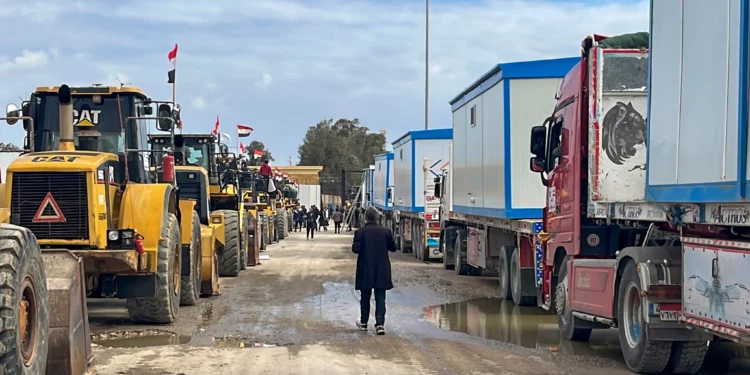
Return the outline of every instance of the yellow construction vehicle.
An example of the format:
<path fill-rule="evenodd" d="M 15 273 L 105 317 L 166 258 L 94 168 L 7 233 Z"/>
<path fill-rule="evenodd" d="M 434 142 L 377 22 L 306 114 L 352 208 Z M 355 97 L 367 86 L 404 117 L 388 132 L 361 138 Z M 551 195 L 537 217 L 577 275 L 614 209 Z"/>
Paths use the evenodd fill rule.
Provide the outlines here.
<path fill-rule="evenodd" d="M 178 134 L 172 138 L 166 134 L 151 134 L 149 142 L 153 150 L 160 151 L 168 149 L 176 151 L 177 168 L 177 184 L 180 191 L 178 196 L 197 201 L 196 207 L 206 214 L 210 213 L 212 224 L 220 216 L 223 227 L 223 233 L 219 233 L 220 240 L 217 247 L 219 276 L 237 277 L 241 270 L 246 269 L 249 259 L 250 228 L 254 228 L 255 218 L 251 215 L 245 215 L 244 202 L 240 199 L 237 175 L 237 166 L 233 154 L 228 152 L 213 134 Z M 198 169 L 205 171 L 207 180 L 196 181 Z"/>
<path fill-rule="evenodd" d="M 71 88 L 64 85 L 59 87 L 39 87 L 22 107 L 23 125 L 27 133 L 25 147 L 29 152 L 8 166 L 4 205 L 9 210 L 9 222 L 30 229 L 36 236 L 43 253 L 62 248 L 82 259 L 85 272 L 85 291 L 103 296 L 127 299 L 127 309 L 132 320 L 145 322 L 170 323 L 175 321 L 180 304 L 183 274 L 190 275 L 196 268 L 192 258 L 183 261 L 180 207 L 175 186 L 168 177 L 162 182 L 152 180 L 149 172 L 146 137 L 153 110 L 151 101 L 140 89 L 129 87 L 107 87 L 99 86 Z M 176 108 L 159 121 L 157 127 L 164 131 L 171 131 L 178 113 Z M 165 176 L 173 174 L 170 156 L 165 158 Z M 67 311 L 68 306 L 55 306 L 56 302 L 69 303 L 53 299 L 52 311 Z M 185 230 L 184 236 L 191 239 L 194 234 Z M 60 118 L 50 115 L 59 112 Z"/>

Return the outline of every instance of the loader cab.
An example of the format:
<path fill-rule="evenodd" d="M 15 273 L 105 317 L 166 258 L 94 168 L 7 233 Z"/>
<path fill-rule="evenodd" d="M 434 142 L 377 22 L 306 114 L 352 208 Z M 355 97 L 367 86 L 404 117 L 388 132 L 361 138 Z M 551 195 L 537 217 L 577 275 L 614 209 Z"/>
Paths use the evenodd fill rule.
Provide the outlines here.
<path fill-rule="evenodd" d="M 148 120 L 128 119 L 153 115 L 152 103 L 142 90 L 132 87 L 116 87 L 92 86 L 90 87 L 71 87 L 73 106 L 74 143 L 76 151 L 90 151 L 117 155 L 119 162 L 112 166 L 115 173 L 114 179 L 118 184 L 127 181 L 142 183 L 151 182 L 148 171 L 148 156 L 141 152 L 127 152 L 126 149 L 143 150 L 147 148 Z M 35 90 L 28 101 L 22 103 L 20 111 L 13 105 L 8 105 L 8 116 L 14 110 L 18 113 L 29 118 L 22 121 L 26 136 L 23 148 L 28 152 L 57 151 L 60 143 L 60 104 L 58 96 L 59 87 L 40 87 Z M 8 123 L 14 125 L 15 120 Z M 129 175 L 125 177 L 126 169 Z"/>

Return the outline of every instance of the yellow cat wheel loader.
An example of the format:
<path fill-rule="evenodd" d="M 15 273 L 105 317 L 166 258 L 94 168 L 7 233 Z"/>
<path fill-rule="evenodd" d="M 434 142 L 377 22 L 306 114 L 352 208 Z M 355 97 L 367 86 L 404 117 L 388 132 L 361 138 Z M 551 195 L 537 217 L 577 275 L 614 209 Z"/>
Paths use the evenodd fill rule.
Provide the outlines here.
<path fill-rule="evenodd" d="M 196 207 L 210 216 L 210 225 L 221 225 L 222 230 L 214 230 L 218 245 L 217 252 L 218 270 L 219 276 L 234 277 L 247 267 L 248 259 L 249 228 L 254 225 L 252 218 L 245 214 L 242 200 L 240 198 L 237 177 L 237 166 L 230 153 L 222 149 L 216 137 L 211 134 L 177 134 L 173 139 L 164 134 L 151 134 L 149 143 L 154 150 L 174 149 L 177 161 L 177 184 L 180 189 L 180 196 L 197 202 Z M 195 171 L 197 167 L 201 168 L 201 178 L 199 184 Z"/>

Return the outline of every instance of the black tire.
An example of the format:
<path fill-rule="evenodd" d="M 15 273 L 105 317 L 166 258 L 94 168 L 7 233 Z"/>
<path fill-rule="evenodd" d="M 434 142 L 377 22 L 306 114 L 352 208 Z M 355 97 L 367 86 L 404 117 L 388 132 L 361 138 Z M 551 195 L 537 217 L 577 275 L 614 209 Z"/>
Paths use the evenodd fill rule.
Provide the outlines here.
<path fill-rule="evenodd" d="M 274 243 L 278 243 L 279 241 L 278 221 L 278 215 L 276 214 L 277 215 L 273 215 L 271 224 L 272 224 L 274 230 L 273 231 L 273 237 L 271 242 Z"/>
<path fill-rule="evenodd" d="M 700 369 L 703 364 L 706 353 L 708 350 L 708 342 L 704 341 L 698 342 L 673 342 L 672 347 L 672 351 L 670 359 L 664 372 L 670 374 L 696 374 Z"/>
<path fill-rule="evenodd" d="M 286 236 L 284 229 L 284 223 L 286 219 L 286 215 L 285 210 L 284 210 L 279 211 L 279 212 L 276 229 L 278 240 L 283 240 L 287 237 Z"/>
<path fill-rule="evenodd" d="M 523 296 L 523 274 L 521 270 L 520 259 L 520 249 L 516 247 L 513 251 L 511 256 L 510 273 L 510 279 L 512 294 L 512 299 L 517 306 L 532 306 L 536 305 L 536 296 Z M 531 282 L 528 279 L 527 282 Z"/>
<path fill-rule="evenodd" d="M 561 266 L 558 278 L 560 280 L 555 291 L 556 295 L 555 300 L 559 306 L 555 306 L 556 309 L 558 325 L 561 338 L 573 341 L 589 341 L 593 329 L 587 328 L 576 328 L 577 319 L 572 314 L 572 310 L 568 308 L 569 304 L 568 300 L 569 290 L 568 286 L 567 267 L 569 257 L 566 257 Z"/>
<path fill-rule="evenodd" d="M 237 211 L 229 210 L 220 210 L 212 212 L 224 215 L 225 241 L 223 247 L 223 251 L 219 251 L 219 276 L 226 277 L 235 277 L 239 275 L 240 271 L 241 250 L 239 216 Z"/>
<path fill-rule="evenodd" d="M 192 306 L 197 304 L 200 294 L 199 289 L 201 285 L 202 267 L 202 243 L 200 222 L 197 214 L 192 214 L 192 226 L 190 252 L 190 265 L 191 263 L 190 275 L 185 276 L 181 276 L 181 283 L 180 304 L 186 306 Z"/>
<path fill-rule="evenodd" d="M 625 266 L 618 289 L 617 302 L 618 334 L 621 345 L 621 350 L 627 366 L 634 372 L 643 374 L 650 373 L 660 373 L 665 370 L 671 356 L 672 342 L 657 342 L 648 340 L 649 330 L 644 327 L 639 330 L 640 334 L 637 338 L 633 338 L 634 345 L 631 345 L 628 338 L 627 328 L 626 301 L 629 295 L 628 291 L 633 287 L 636 288 L 638 298 L 640 298 L 640 291 L 643 290 L 641 284 L 636 268 L 636 264 L 631 261 Z"/>
<path fill-rule="evenodd" d="M 247 234 L 249 230 L 248 227 L 248 223 L 247 212 L 243 217 L 243 223 L 241 231 L 240 240 L 240 270 L 244 270 L 247 268 L 248 260 L 248 248 L 249 244 L 248 241 L 248 236 Z"/>
<path fill-rule="evenodd" d="M 157 256 L 156 293 L 153 297 L 141 298 L 132 298 L 127 300 L 127 306 L 130 318 L 135 321 L 140 322 L 168 324 L 176 320 L 179 309 L 181 290 L 180 280 L 181 270 L 180 254 L 181 250 L 180 230 L 176 216 L 167 212 L 165 236 L 166 240 L 160 241 Z"/>
<path fill-rule="evenodd" d="M 450 227 L 443 230 L 441 237 L 440 244 L 443 256 L 442 260 L 444 270 L 454 270 L 454 255 L 455 237 L 457 228 L 453 227 Z"/>
<path fill-rule="evenodd" d="M 516 248 L 512 246 L 502 246 L 500 252 L 498 263 L 498 273 L 499 285 L 498 289 L 499 293 L 499 298 L 503 300 L 509 300 L 513 299 L 513 293 L 510 280 L 511 276 L 511 262 L 513 251 Z"/>
<path fill-rule="evenodd" d="M 455 260 L 454 267 L 456 274 L 461 275 L 470 275 L 472 267 L 467 264 L 465 260 L 466 254 L 466 250 L 464 244 L 465 239 L 466 235 L 466 231 L 460 229 L 457 234 L 455 243 L 454 248 L 454 256 Z"/>
<path fill-rule="evenodd" d="M 46 374 L 49 336 L 49 307 L 47 281 L 41 253 L 36 238 L 28 229 L 8 224 L 2 224 L 0 231 L 0 297 L 3 301 L 3 307 L 0 311 L 0 343 L 2 350 L 0 354 L 0 373 L 17 375 L 28 374 Z M 24 336 L 31 339 L 25 341 L 21 340 L 22 324 L 20 305 L 25 301 L 26 319 Z"/>

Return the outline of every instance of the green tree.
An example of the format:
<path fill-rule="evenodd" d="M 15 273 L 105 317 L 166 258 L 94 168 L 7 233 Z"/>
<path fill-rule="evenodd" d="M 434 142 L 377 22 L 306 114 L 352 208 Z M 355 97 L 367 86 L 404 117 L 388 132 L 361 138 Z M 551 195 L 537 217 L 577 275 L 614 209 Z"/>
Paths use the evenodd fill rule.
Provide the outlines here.
<path fill-rule="evenodd" d="M 257 166 L 261 165 L 263 160 L 266 159 L 271 162 L 275 161 L 270 151 L 266 149 L 264 143 L 257 140 L 252 140 L 249 144 L 245 146 L 247 156 L 249 160 L 247 165 Z M 259 158 L 254 158 L 254 152 L 255 150 L 263 151 L 263 156 Z"/>
<path fill-rule="evenodd" d="M 305 166 L 323 166 L 323 173 L 330 175 L 336 175 L 343 169 L 350 171 L 358 171 L 366 168 L 374 163 L 374 156 L 385 152 L 386 136 L 381 133 L 371 133 L 367 127 L 360 124 L 357 118 L 350 120 L 345 118 L 336 120 L 331 119 L 323 120 L 308 129 L 303 141 L 298 150 L 299 161 L 298 165 Z M 349 186 L 361 183 L 361 176 L 354 176 L 346 182 Z"/>

